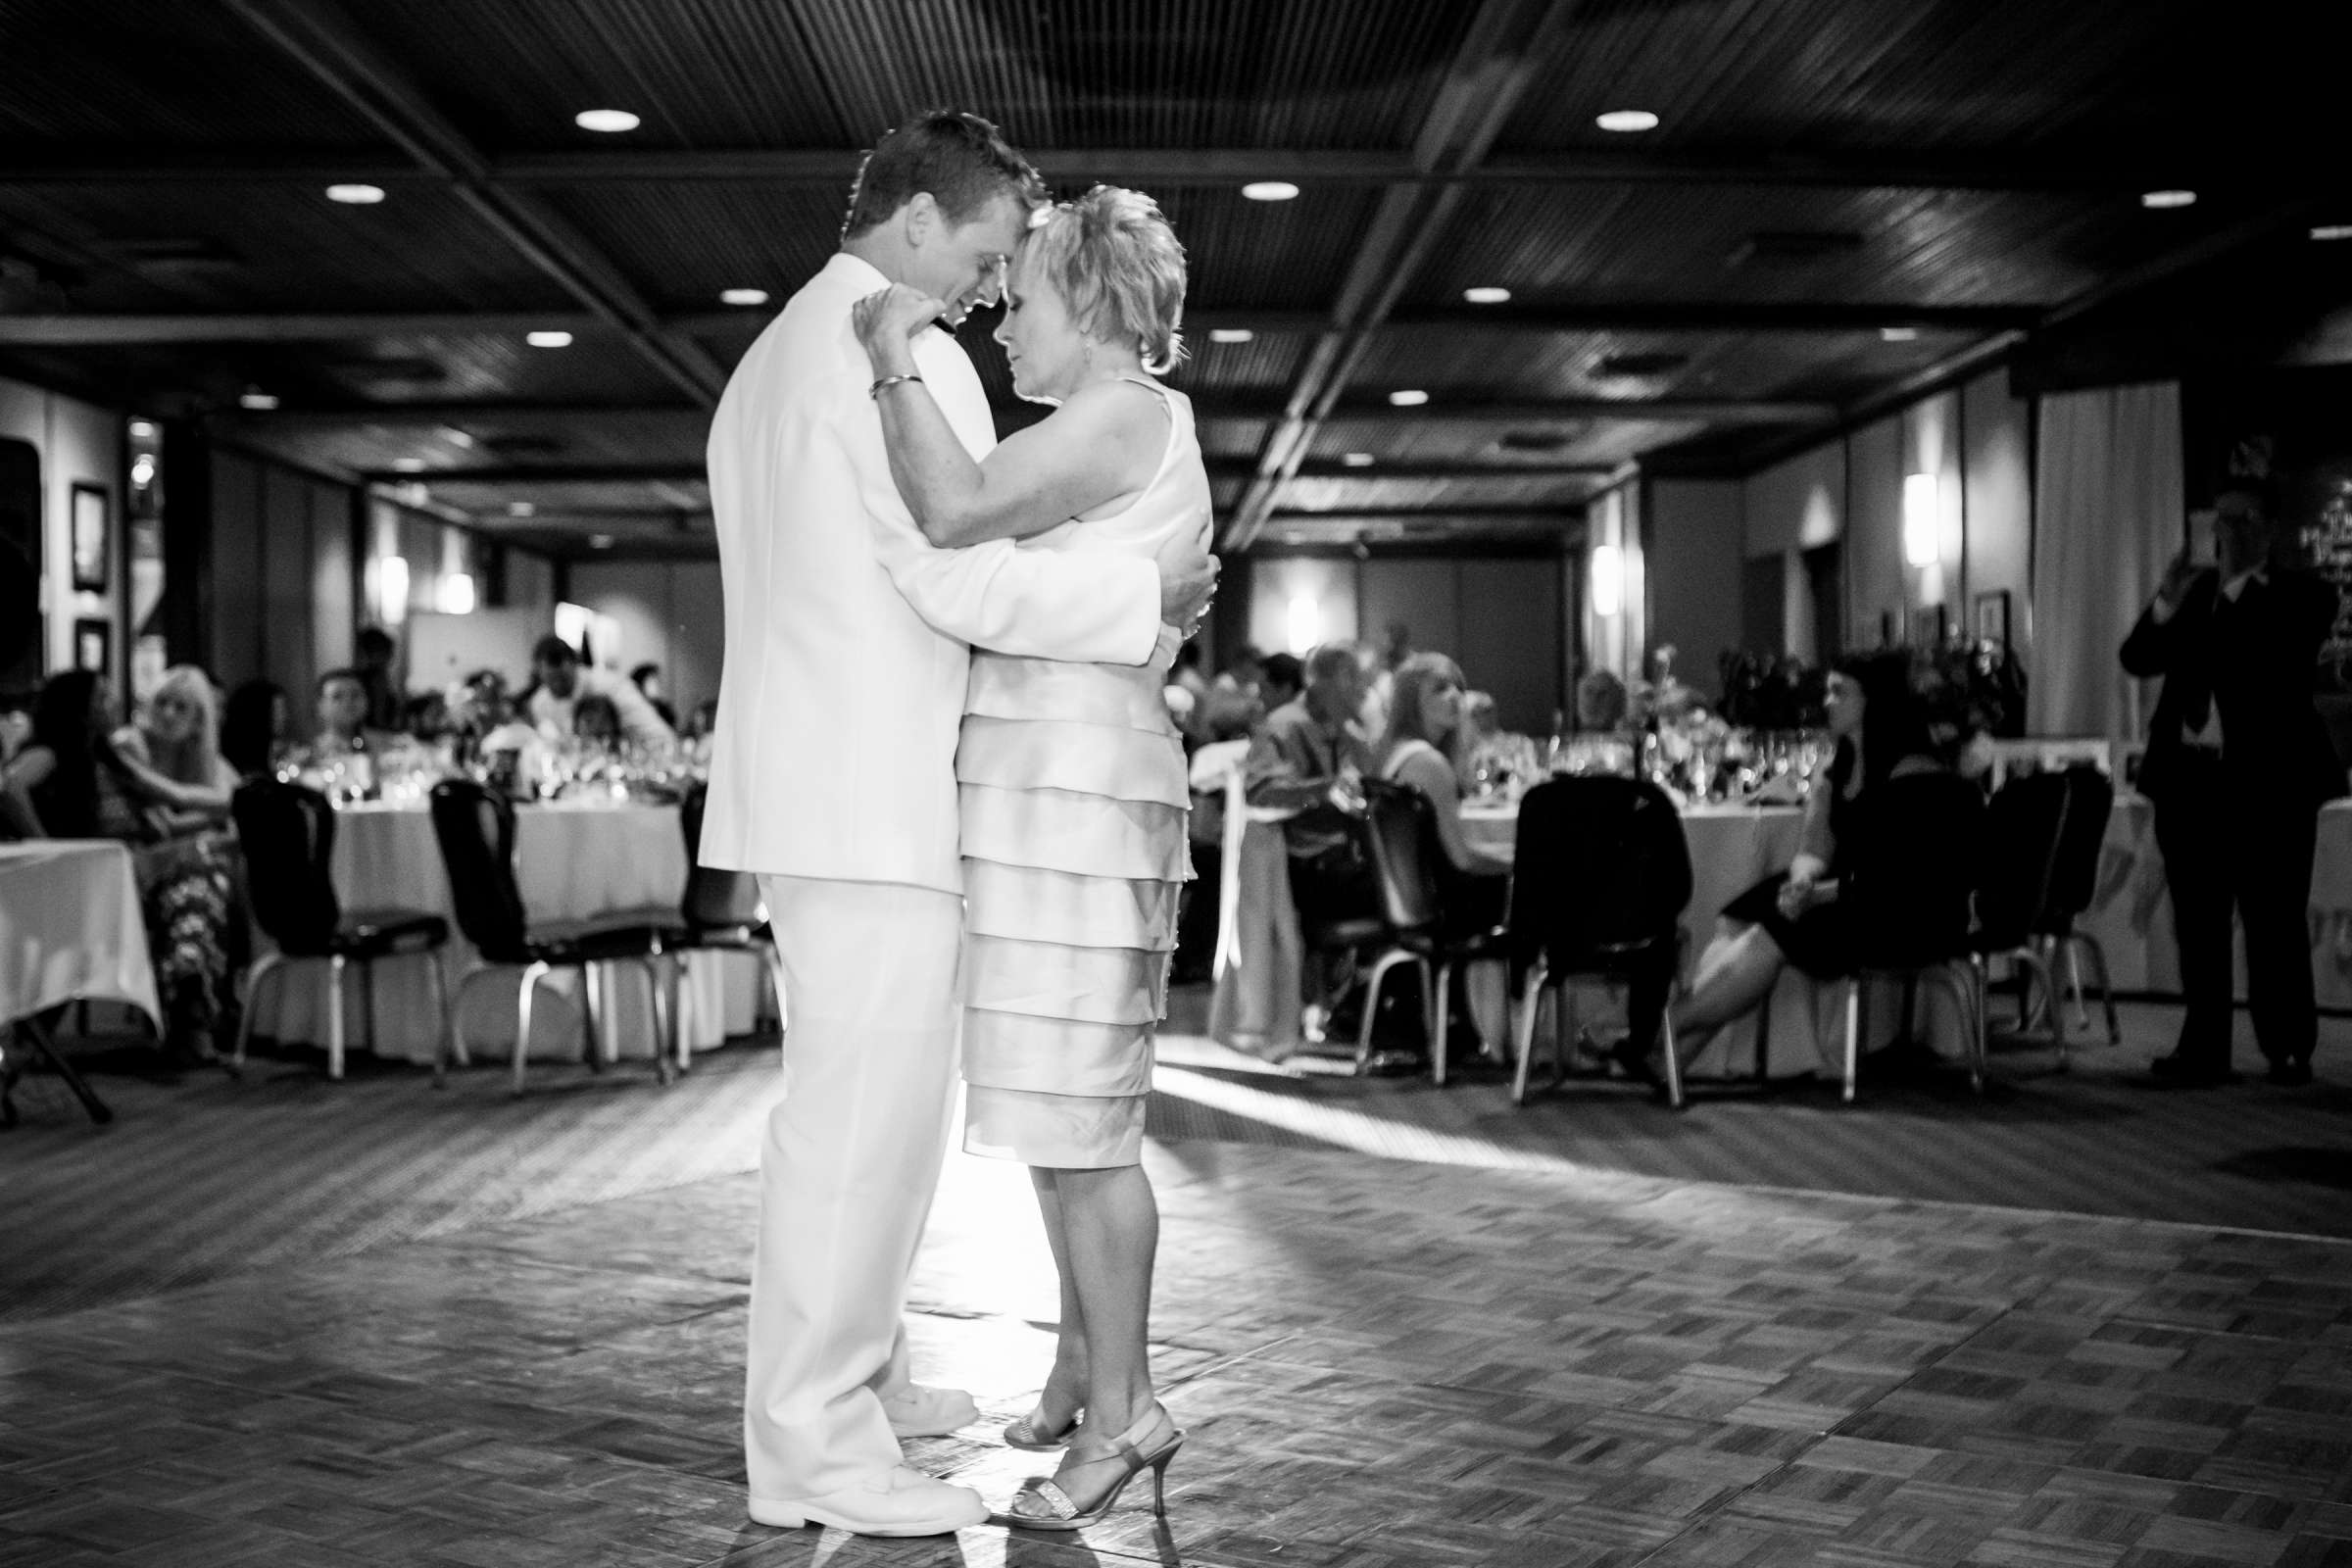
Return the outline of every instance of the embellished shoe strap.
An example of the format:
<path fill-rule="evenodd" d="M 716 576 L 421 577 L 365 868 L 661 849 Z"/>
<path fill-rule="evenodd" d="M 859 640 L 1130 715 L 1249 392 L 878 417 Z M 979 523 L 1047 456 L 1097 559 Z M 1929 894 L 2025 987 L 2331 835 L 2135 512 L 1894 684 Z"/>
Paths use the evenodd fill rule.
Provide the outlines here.
<path fill-rule="evenodd" d="M 1079 1465 L 1125 1463 L 1127 1476 L 1138 1473 L 1146 1466 L 1146 1458 L 1133 1443 L 1123 1437 L 1111 1440 L 1112 1446 L 1108 1452 L 1091 1455 L 1078 1454 L 1074 1449 L 1070 1457 Z M 1035 1482 L 1023 1489 L 1025 1494 L 1035 1496 L 1053 1510 L 1051 1517 L 1064 1521 L 1077 1518 L 1081 1512 L 1064 1490 L 1053 1478 Z"/>
<path fill-rule="evenodd" d="M 1060 1487 L 1054 1480 L 1040 1480 L 1026 1490 L 1026 1494 L 1044 1503 L 1051 1512 L 1045 1516 L 1064 1521 L 1075 1519 L 1080 1511 Z"/>

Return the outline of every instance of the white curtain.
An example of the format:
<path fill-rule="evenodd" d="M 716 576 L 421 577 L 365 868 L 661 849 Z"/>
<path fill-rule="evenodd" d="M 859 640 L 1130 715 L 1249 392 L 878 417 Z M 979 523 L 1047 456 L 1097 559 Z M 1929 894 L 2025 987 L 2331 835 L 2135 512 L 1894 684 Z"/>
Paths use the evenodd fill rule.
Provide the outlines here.
<path fill-rule="evenodd" d="M 2032 565 L 2033 665 L 2029 673 L 2029 732 L 2037 735 L 2097 736 L 2136 743 L 2153 696 L 2121 671 L 2117 651 L 2185 536 L 2180 385 L 2169 382 L 2048 395 L 2039 400 Z"/>

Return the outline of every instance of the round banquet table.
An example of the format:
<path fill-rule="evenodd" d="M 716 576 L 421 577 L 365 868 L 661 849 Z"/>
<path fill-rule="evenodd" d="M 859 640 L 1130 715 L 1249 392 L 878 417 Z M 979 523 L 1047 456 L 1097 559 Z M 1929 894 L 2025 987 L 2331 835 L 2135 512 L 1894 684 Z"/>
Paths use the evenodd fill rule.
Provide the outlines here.
<path fill-rule="evenodd" d="M 516 808 L 515 871 L 533 927 L 568 922 L 609 923 L 675 916 L 688 869 L 678 808 L 673 805 L 561 801 Z M 363 804 L 338 809 L 330 874 L 345 909 L 401 906 L 440 914 L 451 922 L 451 939 L 444 956 L 464 1040 L 476 1061 L 505 1062 L 514 1049 L 518 972 L 505 967 L 459 992 L 460 983 L 484 965 L 460 929 L 428 812 L 422 805 Z M 372 1019 L 364 1011 L 366 992 L 359 964 L 346 968 L 346 1013 L 351 1042 L 384 1056 L 430 1063 L 439 1030 L 426 958 L 402 956 L 374 963 Z M 719 952 L 686 954 L 678 1024 L 690 1049 L 703 1050 L 757 1027 L 766 970 L 756 956 Z M 329 967 L 317 962 L 300 964 L 266 988 L 254 1032 L 282 1041 L 324 1043 Z M 557 971 L 541 981 L 528 1051 L 532 1059 L 580 1059 L 583 1037 L 577 971 Z M 655 1050 L 649 1000 L 641 968 L 623 964 L 609 967 L 606 1023 L 618 1055 L 648 1057 Z M 268 951 L 267 937 L 256 931 L 257 948 Z"/>
<path fill-rule="evenodd" d="M 130 848 L 113 840 L 48 840 L 0 846 L 0 1027 L 66 1002 L 101 999 L 122 1002 L 144 1012 L 160 1026 L 162 1017 Z"/>

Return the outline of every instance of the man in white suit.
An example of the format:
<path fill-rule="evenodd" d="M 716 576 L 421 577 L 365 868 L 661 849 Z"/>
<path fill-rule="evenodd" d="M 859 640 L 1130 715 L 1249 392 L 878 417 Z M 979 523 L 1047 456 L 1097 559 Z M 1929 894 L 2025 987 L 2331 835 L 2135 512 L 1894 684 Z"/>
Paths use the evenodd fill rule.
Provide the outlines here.
<path fill-rule="evenodd" d="M 905 1466 L 898 1438 L 948 1432 L 978 1416 L 968 1395 L 910 1383 L 902 1318 L 906 1286 L 944 1156 L 953 1102 L 961 910 L 955 757 L 970 645 L 1056 660 L 1143 664 L 1167 624 L 1191 629 L 1213 588 L 1214 564 L 1014 550 L 1007 540 L 951 553 L 927 546 L 892 483 L 866 358 L 851 327 L 855 302 L 897 281 L 948 302 L 951 321 L 992 298 L 1044 189 L 1034 171 L 976 116 L 930 113 L 883 137 L 860 170 L 839 254 L 791 299 L 736 369 L 715 416 L 708 455 L 725 599 L 725 653 L 701 857 L 706 864 L 757 872 L 786 973 L 785 1096 L 766 1125 L 747 1367 L 746 1446 L 751 1517 L 770 1525 L 827 1524 L 873 1536 L 937 1534 L 986 1519 L 978 1494 Z M 975 458 L 994 445 L 993 418 L 975 368 L 944 330 L 915 345 L 919 373 Z"/>

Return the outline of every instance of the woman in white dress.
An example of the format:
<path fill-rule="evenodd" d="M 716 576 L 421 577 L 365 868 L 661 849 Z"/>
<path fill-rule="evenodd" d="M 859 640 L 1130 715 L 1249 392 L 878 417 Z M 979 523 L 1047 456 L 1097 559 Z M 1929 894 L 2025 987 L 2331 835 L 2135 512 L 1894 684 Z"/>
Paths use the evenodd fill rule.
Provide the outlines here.
<path fill-rule="evenodd" d="M 1150 1468 L 1159 1508 L 1166 1465 L 1184 1437 L 1154 1397 L 1145 1344 L 1158 1214 L 1139 1158 L 1155 1026 L 1162 1015 L 1181 887 L 1189 875 L 1187 764 L 1162 696 L 1177 640 L 1171 632 L 1147 667 L 1066 663 L 975 652 L 957 760 L 967 906 L 963 1041 L 967 1152 L 1029 1163 L 1061 1281 L 1057 1357 L 1035 1411 L 1005 1429 L 1013 1446 L 1067 1449 L 1054 1478 L 1022 1489 L 1003 1516 L 1016 1526 L 1064 1531 L 1102 1516 L 1133 1475 Z M 908 340 L 941 315 L 941 303 L 899 285 L 857 307 L 896 482 L 927 538 L 950 548 L 1005 536 L 1063 551 L 1110 550 L 1156 558 L 1175 547 L 1208 550 L 1212 502 L 1188 399 L 1152 381 L 1176 363 L 1185 275 L 1184 252 L 1152 201 L 1136 192 L 1100 187 L 1053 210 L 1029 233 L 1012 267 L 998 339 L 1006 348 L 1017 393 L 1057 410 L 974 462 L 916 376 Z"/>

